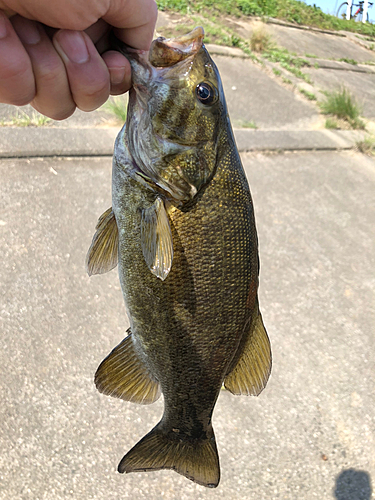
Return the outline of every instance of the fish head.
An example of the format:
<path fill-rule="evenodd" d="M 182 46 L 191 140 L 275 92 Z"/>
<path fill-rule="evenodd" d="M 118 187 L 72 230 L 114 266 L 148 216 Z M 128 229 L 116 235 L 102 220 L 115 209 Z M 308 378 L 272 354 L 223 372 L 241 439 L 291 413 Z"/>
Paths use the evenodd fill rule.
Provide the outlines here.
<path fill-rule="evenodd" d="M 216 169 L 218 145 L 221 131 L 228 121 L 227 112 L 223 90 L 218 70 L 203 44 L 204 30 L 198 26 L 189 34 L 173 39 L 167 39 L 160 37 L 153 41 L 149 53 L 128 50 L 125 54 L 129 59 L 132 67 L 133 86 L 130 92 L 128 114 L 125 137 L 129 151 L 139 172 L 177 204 L 183 204 L 192 200 L 196 195 L 212 178 Z"/>

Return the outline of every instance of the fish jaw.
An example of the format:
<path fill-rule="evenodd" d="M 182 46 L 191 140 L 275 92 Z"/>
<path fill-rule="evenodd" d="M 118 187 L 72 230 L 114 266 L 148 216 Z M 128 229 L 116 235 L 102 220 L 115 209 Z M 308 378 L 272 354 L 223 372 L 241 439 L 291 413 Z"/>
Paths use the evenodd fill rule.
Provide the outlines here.
<path fill-rule="evenodd" d="M 172 39 L 167 39 L 163 37 L 160 37 L 153 41 L 150 49 L 149 58 L 150 64 L 155 67 L 167 67 L 172 66 L 188 57 L 197 53 L 203 45 L 204 31 L 202 27 L 198 27 L 189 33 L 180 37 Z"/>

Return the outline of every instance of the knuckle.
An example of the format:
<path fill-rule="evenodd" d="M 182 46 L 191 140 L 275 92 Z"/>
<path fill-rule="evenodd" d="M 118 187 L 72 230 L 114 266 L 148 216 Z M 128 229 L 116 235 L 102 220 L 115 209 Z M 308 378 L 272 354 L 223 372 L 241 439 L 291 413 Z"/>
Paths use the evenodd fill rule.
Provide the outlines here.
<path fill-rule="evenodd" d="M 7 60 L 7 64 L 0 64 L 0 95 L 2 100 L 14 105 L 21 106 L 29 103 L 34 98 L 36 90 L 34 77 L 31 66 L 30 61 L 23 59 L 12 63 Z"/>
<path fill-rule="evenodd" d="M 44 64 L 44 66 L 39 68 L 38 75 L 38 82 L 44 86 L 48 86 L 53 85 L 57 82 L 55 81 L 60 81 L 62 78 L 65 79 L 66 73 L 63 65 L 58 61 L 54 60 L 48 62 Z"/>
<path fill-rule="evenodd" d="M 75 95 L 75 100 L 80 110 L 87 111 L 91 111 L 98 108 L 100 106 L 106 101 L 109 96 L 110 90 L 107 80 L 105 83 L 90 88 L 86 88 L 84 93 L 79 95 Z"/>

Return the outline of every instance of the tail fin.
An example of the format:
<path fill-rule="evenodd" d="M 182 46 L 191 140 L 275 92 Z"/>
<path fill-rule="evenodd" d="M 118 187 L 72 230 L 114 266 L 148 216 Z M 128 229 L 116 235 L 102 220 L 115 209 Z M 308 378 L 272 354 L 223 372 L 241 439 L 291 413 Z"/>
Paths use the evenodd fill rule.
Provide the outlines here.
<path fill-rule="evenodd" d="M 164 431 L 159 423 L 156 427 L 140 440 L 122 459 L 118 467 L 119 473 L 124 473 L 146 471 L 155 471 L 163 469 L 172 469 L 199 484 L 207 487 L 214 488 L 219 484 L 220 476 L 219 458 L 214 434 L 212 429 L 211 437 L 204 439 L 182 439 L 175 430 Z"/>

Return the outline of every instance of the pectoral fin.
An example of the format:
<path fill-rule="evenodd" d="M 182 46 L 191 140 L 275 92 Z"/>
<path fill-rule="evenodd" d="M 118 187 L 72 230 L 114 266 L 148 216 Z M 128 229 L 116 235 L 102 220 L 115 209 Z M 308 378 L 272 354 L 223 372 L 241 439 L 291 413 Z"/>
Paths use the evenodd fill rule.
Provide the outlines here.
<path fill-rule="evenodd" d="M 111 207 L 107 211 L 102 214 L 98 221 L 93 239 L 86 258 L 86 269 L 89 276 L 97 274 L 103 274 L 114 268 L 118 263 L 118 230 L 115 217 Z"/>
<path fill-rule="evenodd" d="M 95 374 L 95 383 L 99 392 L 115 397 L 141 404 L 151 404 L 159 398 L 160 394 L 160 390 L 159 383 L 152 377 L 147 368 L 137 355 L 134 346 L 131 333 L 102 361 Z"/>
<path fill-rule="evenodd" d="M 255 317 L 251 323 L 250 330 L 246 337 L 244 344 L 240 346 L 241 352 L 236 363 L 224 380 L 224 387 L 236 395 L 259 395 L 266 385 L 270 374 L 272 361 L 270 342 L 262 320 L 260 312 L 256 310 Z"/>
<path fill-rule="evenodd" d="M 150 208 L 143 210 L 141 224 L 141 242 L 143 254 L 146 263 L 152 273 L 159 278 L 164 281 L 168 275 L 171 269 L 173 258 L 173 246 L 172 235 L 168 217 L 162 199 L 158 197 Z"/>

